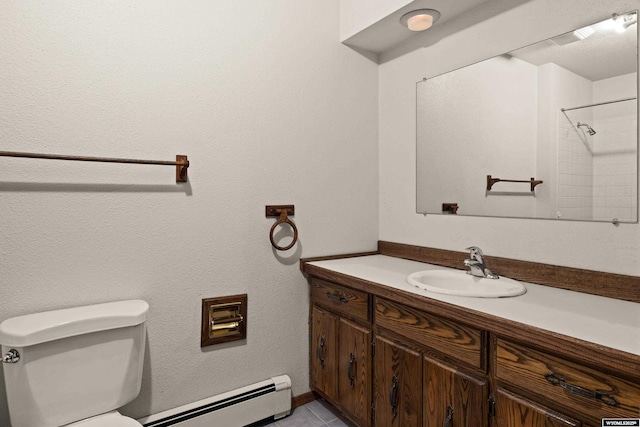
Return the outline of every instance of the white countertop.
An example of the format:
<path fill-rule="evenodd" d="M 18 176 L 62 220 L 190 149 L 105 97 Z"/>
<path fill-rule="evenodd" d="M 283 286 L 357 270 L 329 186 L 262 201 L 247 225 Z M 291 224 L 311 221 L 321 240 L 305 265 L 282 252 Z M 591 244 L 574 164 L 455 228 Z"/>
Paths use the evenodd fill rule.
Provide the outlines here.
<path fill-rule="evenodd" d="M 524 283 L 528 292 L 520 296 L 508 298 L 476 298 L 445 295 L 422 290 L 407 283 L 406 278 L 409 274 L 422 270 L 449 269 L 444 267 L 382 255 L 371 255 L 359 257 L 310 262 L 308 264 L 379 284 L 492 315 L 623 351 L 640 356 L 640 304 L 621 300 L 528 283 Z"/>

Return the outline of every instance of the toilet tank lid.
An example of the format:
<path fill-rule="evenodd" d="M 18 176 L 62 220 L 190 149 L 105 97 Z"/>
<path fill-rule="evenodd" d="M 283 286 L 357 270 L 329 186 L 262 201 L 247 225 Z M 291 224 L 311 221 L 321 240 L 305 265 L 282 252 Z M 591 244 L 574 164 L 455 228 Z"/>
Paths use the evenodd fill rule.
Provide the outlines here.
<path fill-rule="evenodd" d="M 126 300 L 121 301 L 29 314 L 8 319 L 0 323 L 0 345 L 16 347 L 24 347 L 58 339 L 105 330 L 137 325 L 145 321 L 149 306 L 144 300 Z"/>

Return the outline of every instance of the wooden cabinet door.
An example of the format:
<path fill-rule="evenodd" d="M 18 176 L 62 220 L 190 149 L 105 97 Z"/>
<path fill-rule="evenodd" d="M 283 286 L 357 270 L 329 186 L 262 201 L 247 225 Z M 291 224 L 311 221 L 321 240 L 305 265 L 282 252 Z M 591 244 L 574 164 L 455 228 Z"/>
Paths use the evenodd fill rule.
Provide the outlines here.
<path fill-rule="evenodd" d="M 549 410 L 522 398 L 511 394 L 502 390 L 498 389 L 496 396 L 496 426 L 525 427 L 554 427 L 581 426 L 581 423 L 563 415 Z"/>
<path fill-rule="evenodd" d="M 339 322 L 339 347 L 338 378 L 339 398 L 342 409 L 363 427 L 370 427 L 371 417 L 371 331 L 341 318 Z"/>
<path fill-rule="evenodd" d="M 487 396 L 487 386 L 486 381 L 473 378 L 450 367 L 425 357 L 424 361 L 423 384 L 423 413 L 424 427 L 486 427 L 488 423 Z M 513 427 L 506 424 L 501 424 L 501 427 Z"/>
<path fill-rule="evenodd" d="M 311 327 L 311 341 L 310 352 L 311 364 L 310 368 L 311 386 L 323 394 L 330 400 L 337 403 L 338 397 L 338 384 L 337 380 L 338 370 L 338 317 L 315 306 L 312 306 Z"/>
<path fill-rule="evenodd" d="M 374 371 L 374 401 L 375 415 L 373 425 L 383 427 L 420 427 L 422 422 L 422 355 L 417 352 L 393 343 L 381 337 L 375 337 Z"/>

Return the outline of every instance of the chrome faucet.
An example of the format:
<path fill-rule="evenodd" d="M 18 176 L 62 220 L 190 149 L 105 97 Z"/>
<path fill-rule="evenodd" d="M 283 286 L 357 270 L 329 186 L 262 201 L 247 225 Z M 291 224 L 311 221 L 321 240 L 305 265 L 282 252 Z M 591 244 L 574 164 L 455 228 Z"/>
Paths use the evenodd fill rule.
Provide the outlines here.
<path fill-rule="evenodd" d="M 470 251 L 470 258 L 464 260 L 464 265 L 469 268 L 466 274 L 472 275 L 478 277 L 493 279 L 499 279 L 499 276 L 492 273 L 486 266 L 484 259 L 484 255 L 480 248 L 475 246 L 472 246 L 465 249 Z"/>

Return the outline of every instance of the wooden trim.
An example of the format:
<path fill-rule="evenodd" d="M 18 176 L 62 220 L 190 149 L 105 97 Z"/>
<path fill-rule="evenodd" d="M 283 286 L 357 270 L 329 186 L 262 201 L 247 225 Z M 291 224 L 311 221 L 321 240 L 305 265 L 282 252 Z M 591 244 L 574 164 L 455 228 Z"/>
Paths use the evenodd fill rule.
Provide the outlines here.
<path fill-rule="evenodd" d="M 291 408 L 294 409 L 298 407 L 304 406 L 304 405 L 317 399 L 316 395 L 311 391 L 310 391 L 303 394 L 297 396 L 293 396 L 291 400 Z"/>
<path fill-rule="evenodd" d="M 558 288 L 640 303 L 640 277 L 546 264 L 499 257 L 485 256 L 486 263 L 494 273 L 518 280 Z M 469 256 L 466 252 L 461 252 L 396 243 L 384 241 L 378 241 L 378 250 L 380 254 L 459 269 L 463 269 L 463 260 Z"/>
<path fill-rule="evenodd" d="M 441 249 L 424 247 L 384 241 L 378 241 L 378 252 L 383 255 L 401 258 L 421 262 L 439 265 L 452 268 L 463 269 L 463 262 L 466 257 L 466 253 Z"/>
<path fill-rule="evenodd" d="M 365 256 L 376 255 L 380 253 L 377 251 L 371 251 L 369 252 L 353 253 L 349 254 L 337 255 L 316 257 L 300 259 L 300 270 L 304 273 L 306 273 L 306 263 L 311 262 L 339 259 L 356 257 Z"/>

